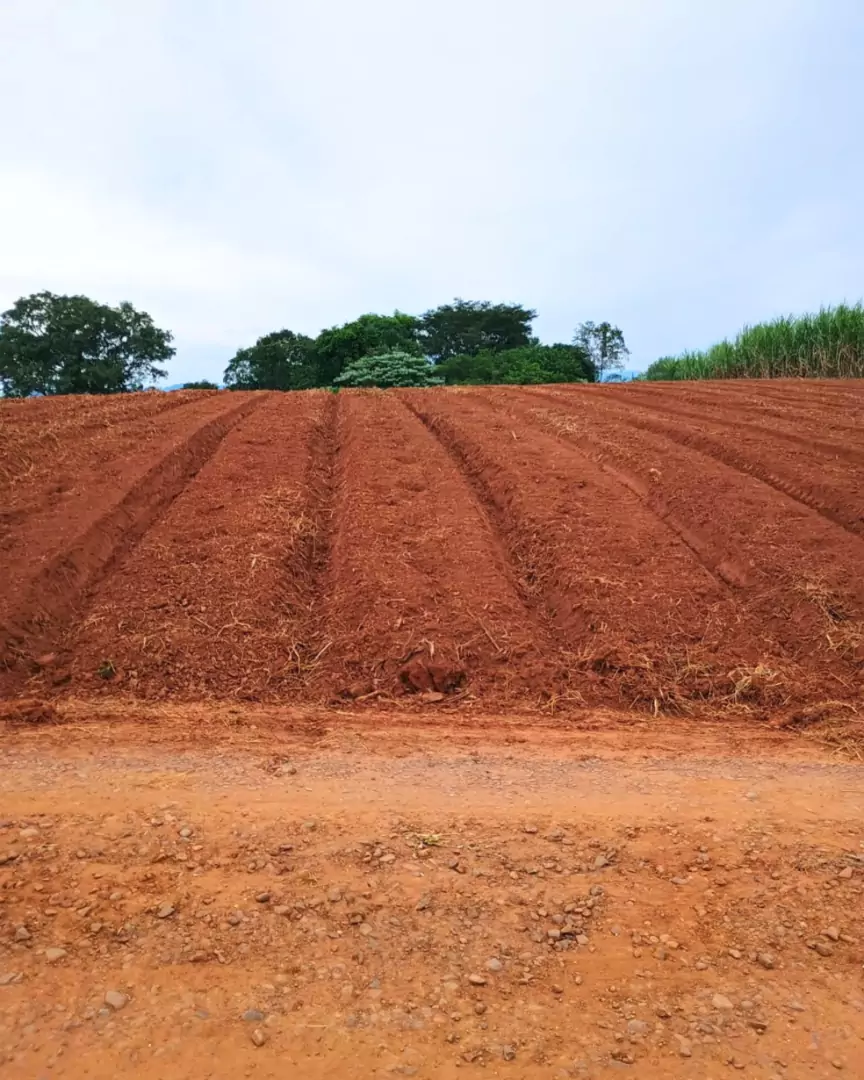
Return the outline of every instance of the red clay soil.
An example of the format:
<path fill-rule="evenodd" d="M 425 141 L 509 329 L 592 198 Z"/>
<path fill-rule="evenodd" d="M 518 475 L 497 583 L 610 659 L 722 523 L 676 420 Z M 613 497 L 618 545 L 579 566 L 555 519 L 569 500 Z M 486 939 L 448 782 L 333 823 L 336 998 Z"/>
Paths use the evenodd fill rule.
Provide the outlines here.
<path fill-rule="evenodd" d="M 381 694 L 458 695 L 472 701 L 478 695 L 501 704 L 528 697 L 548 698 L 558 691 L 555 649 L 519 595 L 507 557 L 471 487 L 445 449 L 395 395 L 379 392 L 340 394 L 334 535 L 329 569 L 324 582 L 324 617 L 330 635 L 321 673 L 324 684 L 343 696 L 369 698 Z"/>
<path fill-rule="evenodd" d="M 802 471 L 805 463 L 796 457 L 796 483 L 792 484 L 785 451 L 767 434 L 760 445 L 726 437 L 729 450 L 720 457 L 695 449 L 694 442 L 702 443 L 700 430 L 663 419 L 646 425 L 610 399 L 592 400 L 565 390 L 521 392 L 491 391 L 488 399 L 573 443 L 642 494 L 645 503 L 674 527 L 682 525 L 717 559 L 725 552 L 726 564 L 738 568 L 737 576 L 728 578 L 743 620 L 764 633 L 753 660 L 778 672 L 775 681 L 789 699 L 814 696 L 842 698 L 862 692 L 864 582 L 858 568 L 864 559 L 863 539 L 841 526 L 825 506 L 849 509 L 839 488 L 829 489 L 824 501 L 813 497 Z M 847 461 L 842 481 L 851 492 L 861 485 L 862 471 Z M 731 458 L 747 453 L 750 469 L 735 469 Z M 775 470 L 784 470 L 785 484 L 778 479 Z"/>
<path fill-rule="evenodd" d="M 0 691 L 40 668 L 39 658 L 56 654 L 70 620 L 74 620 L 88 592 L 140 538 L 192 478 L 232 425 L 262 399 L 261 395 L 185 394 L 176 406 L 170 395 L 143 394 L 104 399 L 104 408 L 111 421 L 108 428 L 91 417 L 86 428 L 68 427 L 62 440 L 28 439 L 28 472 L 14 474 L 5 489 L 0 554 Z M 3 472 L 8 478 L 20 461 L 21 449 L 15 438 L 20 418 L 28 414 L 18 406 L 0 412 L 5 428 L 10 415 L 12 438 L 3 440 L 2 461 L 12 460 Z M 66 399 L 56 399 L 60 428 L 76 410 L 67 408 Z M 40 421 L 50 425 L 51 410 L 37 401 Z M 89 410 L 97 412 L 99 406 L 84 398 Z M 168 407 L 156 407 L 166 399 Z"/>
<path fill-rule="evenodd" d="M 321 544 L 321 509 L 327 485 L 327 456 L 334 396 L 323 393 L 275 395 L 234 427 L 191 485 L 181 492 L 162 519 L 90 599 L 87 616 L 68 641 L 73 686 L 103 693 L 124 692 L 146 698 L 226 698 L 276 700 L 298 694 L 315 653 L 309 608 L 315 601 L 316 547 Z M 113 670 L 98 673 L 107 661 Z"/>
<path fill-rule="evenodd" d="M 651 712 L 783 714 L 827 701 L 851 711 L 864 700 L 864 440 L 853 420 L 864 413 L 864 388 L 855 384 L 747 384 L 654 387 L 506 388 L 290 395 L 195 394 L 1 403 L 3 516 L 0 520 L 0 692 L 32 699 L 79 695 L 314 703 L 330 701 L 485 709 L 569 710 L 599 703 Z"/>
<path fill-rule="evenodd" d="M 407 391 L 406 398 L 467 470 L 485 501 L 520 572 L 524 592 L 547 619 L 556 636 L 569 652 L 574 679 L 585 702 L 683 710 L 703 700 L 736 703 L 773 697 L 773 688 L 757 670 L 771 645 L 755 637 L 756 627 L 745 627 L 730 583 L 743 575 L 733 559 L 702 548 L 693 534 L 674 530 L 634 489 L 562 438 L 537 430 L 518 409 L 492 408 L 489 401 L 502 391 L 434 395 Z"/>

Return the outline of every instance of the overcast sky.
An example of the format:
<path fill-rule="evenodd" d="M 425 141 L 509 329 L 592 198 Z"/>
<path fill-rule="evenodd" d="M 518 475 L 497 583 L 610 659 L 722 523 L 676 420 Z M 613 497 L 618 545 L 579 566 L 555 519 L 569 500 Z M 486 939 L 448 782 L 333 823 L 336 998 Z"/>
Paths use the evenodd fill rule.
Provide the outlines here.
<path fill-rule="evenodd" d="M 74 292 L 112 303 L 127 299 L 175 333 L 178 350 L 169 378 L 218 377 L 235 349 L 283 326 L 310 334 L 368 311 L 421 311 L 455 297 L 521 302 L 540 311 L 534 328 L 544 341 L 568 340 L 582 319 L 615 321 L 624 330 L 636 369 L 663 355 L 711 344 L 749 322 L 864 295 L 864 2 L 846 0 L 243 0 L 0 0 L 0 99 L 4 104 L 0 150 L 0 310 L 30 291 Z"/>

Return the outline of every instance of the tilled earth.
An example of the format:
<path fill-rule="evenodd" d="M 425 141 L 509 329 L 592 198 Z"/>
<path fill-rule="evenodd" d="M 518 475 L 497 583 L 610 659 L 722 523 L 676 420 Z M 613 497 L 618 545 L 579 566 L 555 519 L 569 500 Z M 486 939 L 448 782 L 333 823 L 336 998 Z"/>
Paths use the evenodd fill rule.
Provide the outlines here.
<path fill-rule="evenodd" d="M 240 721 L 180 717 L 156 726 L 68 718 L 63 728 L 9 729 L 0 739 L 0 1073 L 10 1080 L 50 1077 L 452 1077 L 600 1078 L 610 1076 L 799 1078 L 864 1075 L 864 769 L 802 742 L 727 728 L 664 729 L 651 725 L 589 733 L 547 725 L 449 728 L 326 722 L 310 714 L 277 724 L 265 714 Z"/>

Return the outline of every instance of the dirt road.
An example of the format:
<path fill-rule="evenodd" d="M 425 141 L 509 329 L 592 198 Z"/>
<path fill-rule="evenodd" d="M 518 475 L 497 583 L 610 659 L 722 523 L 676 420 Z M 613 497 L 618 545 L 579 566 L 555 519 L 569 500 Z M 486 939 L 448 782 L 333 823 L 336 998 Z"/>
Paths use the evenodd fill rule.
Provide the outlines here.
<path fill-rule="evenodd" d="M 609 715 L 580 727 L 515 719 L 418 724 L 417 717 L 334 717 L 334 713 L 157 706 L 123 723 L 92 705 L 69 703 L 61 727 L 6 730 L 0 737 L 0 1073 L 8 1080 L 40 1078 L 339 1077 L 682 1078 L 716 1080 L 733 1074 L 771 1080 L 864 1075 L 864 768 L 799 738 L 730 725 L 661 727 L 654 721 L 621 726 Z"/>

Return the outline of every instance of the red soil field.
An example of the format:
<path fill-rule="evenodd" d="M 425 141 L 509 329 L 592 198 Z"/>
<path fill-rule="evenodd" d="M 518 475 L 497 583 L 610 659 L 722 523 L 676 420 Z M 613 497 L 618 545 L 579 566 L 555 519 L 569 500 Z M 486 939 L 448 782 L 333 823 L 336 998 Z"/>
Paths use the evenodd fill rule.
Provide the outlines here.
<path fill-rule="evenodd" d="M 0 402 L 0 694 L 45 700 L 55 697 L 248 701 L 380 709 L 433 706 L 478 713 L 512 710 L 565 714 L 598 705 L 650 714 L 796 716 L 809 707 L 857 708 L 864 683 L 864 388 L 853 381 L 696 384 L 235 394 L 207 392 Z"/>

